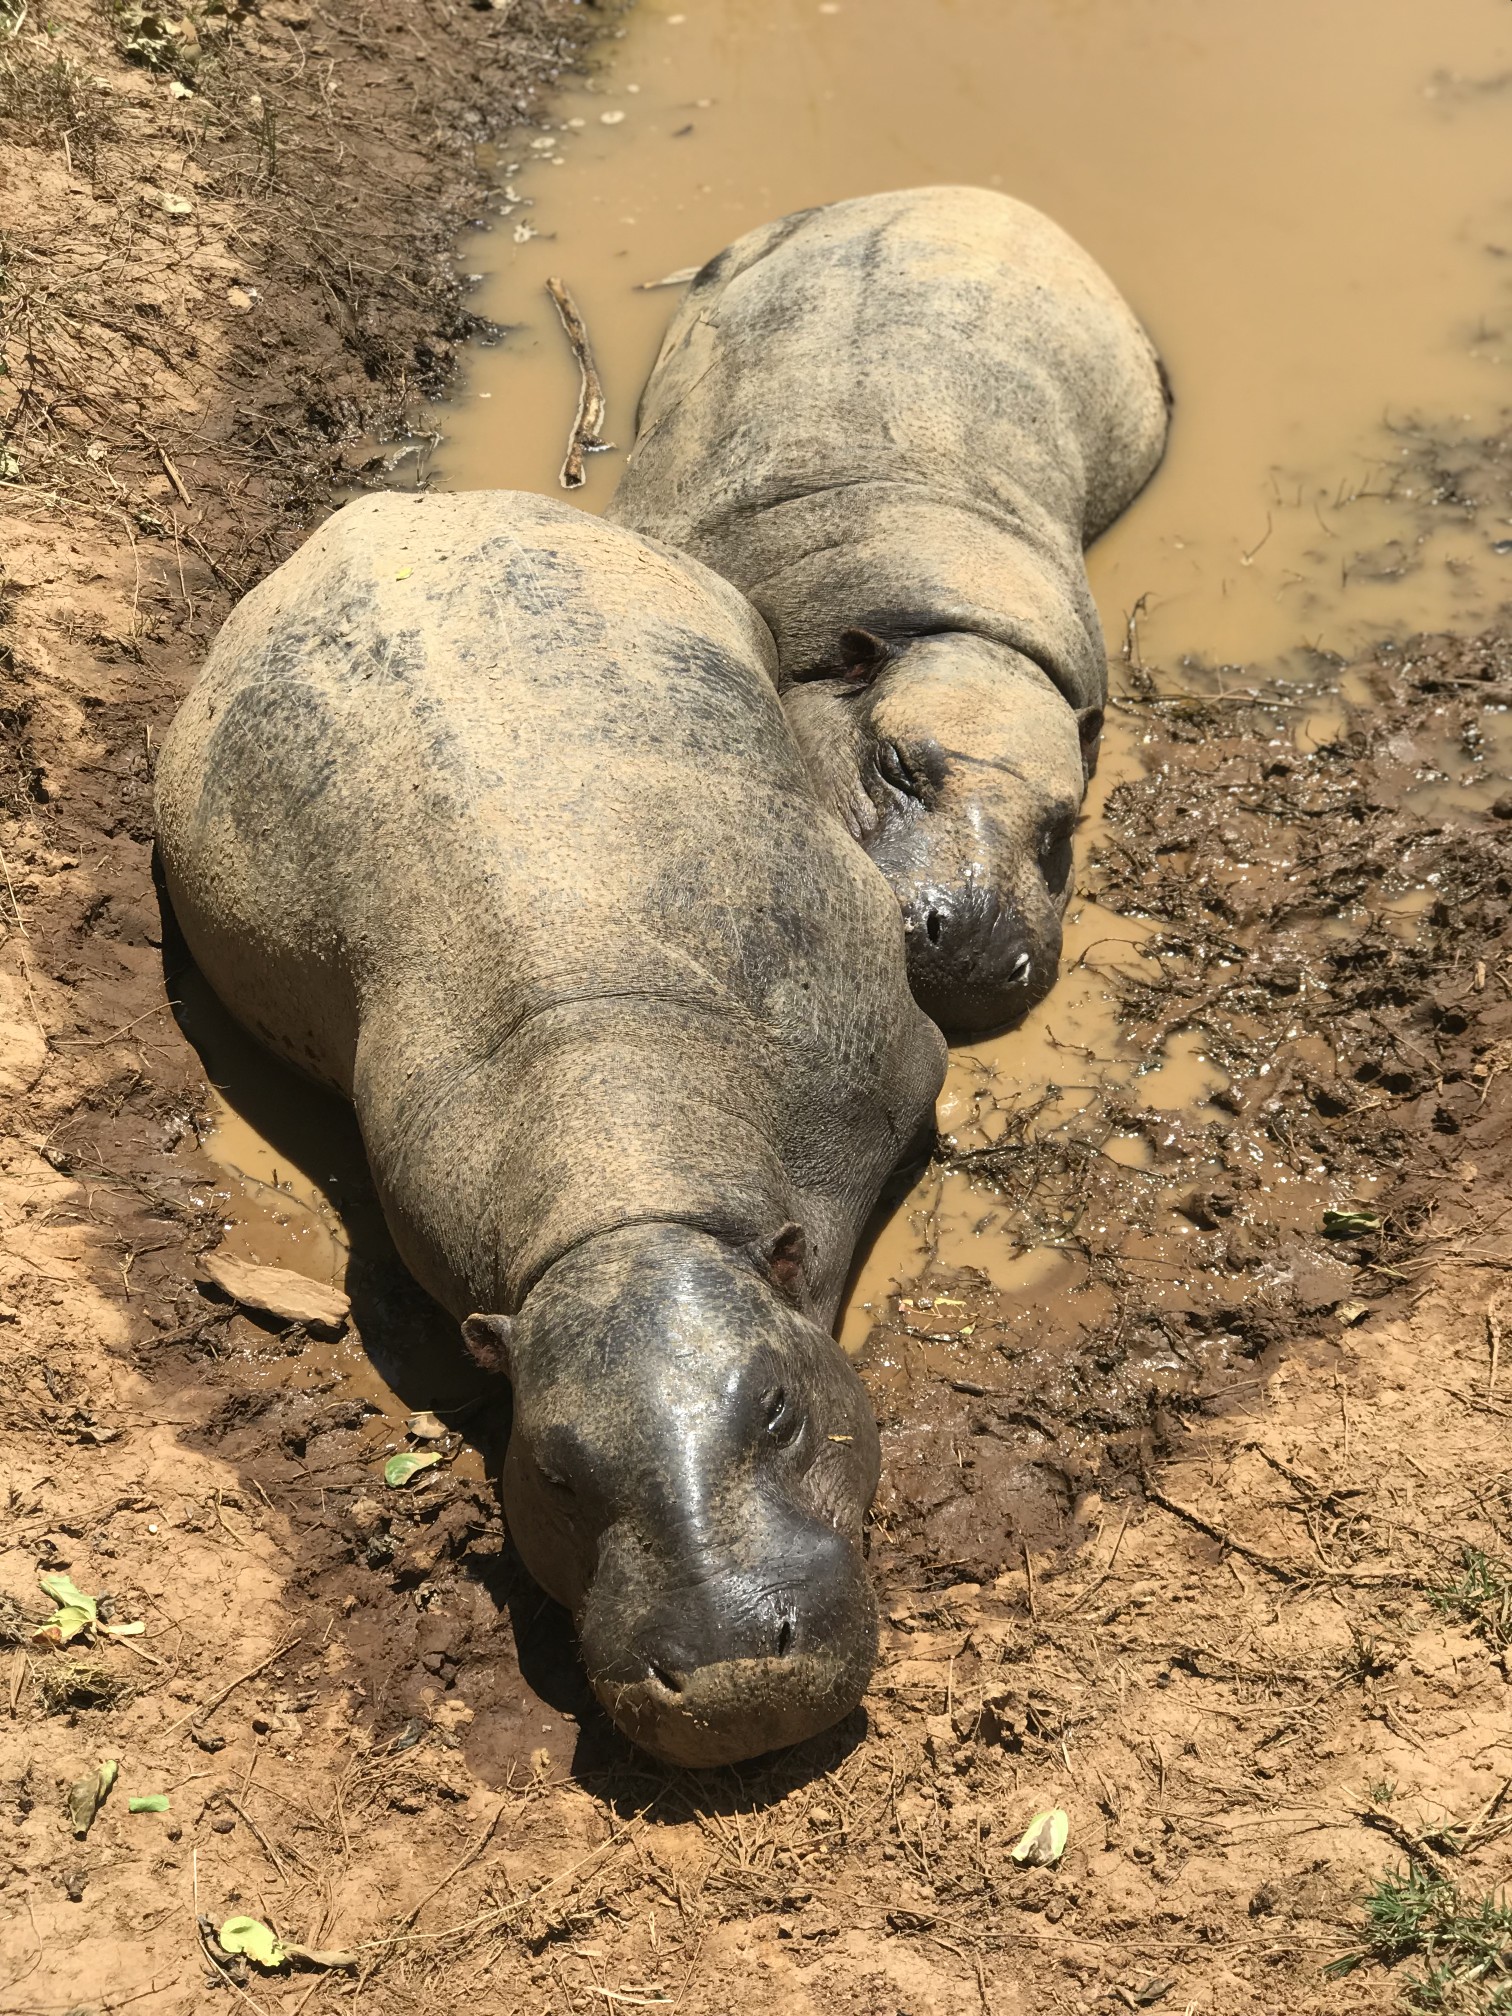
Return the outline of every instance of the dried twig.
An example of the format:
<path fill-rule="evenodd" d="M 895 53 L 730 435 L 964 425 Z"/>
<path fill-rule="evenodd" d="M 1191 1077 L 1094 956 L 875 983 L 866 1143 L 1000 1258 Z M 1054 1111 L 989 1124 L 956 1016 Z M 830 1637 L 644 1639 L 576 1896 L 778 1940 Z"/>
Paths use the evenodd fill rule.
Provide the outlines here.
<path fill-rule="evenodd" d="M 1147 1480 L 1144 1486 L 1146 1498 L 1193 1526 L 1225 1548 L 1280 1579 L 1293 1584 L 1328 1582 L 1360 1586 L 1376 1586 L 1395 1583 L 1417 1586 L 1424 1578 L 1407 1569 L 1362 1570 L 1322 1567 L 1315 1569 L 1305 1564 L 1284 1561 L 1240 1540 L 1193 1509 L 1169 1498 Z"/>
<path fill-rule="evenodd" d="M 260 1674 L 294 1648 L 301 1640 L 303 1634 L 296 1634 L 281 1643 L 257 1665 L 235 1678 L 206 1704 L 200 1708 L 193 1709 L 173 1723 L 164 1733 L 164 1741 L 188 1724 L 201 1722 L 215 1712 L 239 1687 Z"/>
<path fill-rule="evenodd" d="M 227 1793 L 224 1800 L 240 1818 L 269 1857 L 283 1881 L 287 1884 L 293 1880 L 274 1846 L 239 1800 Z"/>
<path fill-rule="evenodd" d="M 1485 1316 L 1490 1356 L 1487 1391 L 1488 1395 L 1494 1395 L 1498 1376 L 1503 1338 L 1503 1320 L 1501 1310 L 1506 1297 L 1505 1289 L 1498 1289 L 1487 1305 Z"/>
<path fill-rule="evenodd" d="M 511 1800 L 507 1795 L 500 1802 L 494 1814 L 477 1839 L 458 1862 L 432 1887 L 410 1911 L 402 1922 L 401 1928 L 405 1933 L 412 1929 L 421 1913 L 436 1896 L 479 1858 L 491 1840 Z"/>
<path fill-rule="evenodd" d="M 1445 1860 L 1392 1815 L 1378 1808 L 1356 1809 L 1355 1816 L 1361 1824 L 1387 1835 L 1412 1860 L 1420 1864 L 1440 1881 L 1453 1881 Z"/>
<path fill-rule="evenodd" d="M 545 284 L 557 310 L 581 374 L 579 401 L 559 479 L 562 488 L 570 491 L 582 487 L 585 481 L 584 457 L 589 453 L 601 452 L 614 446 L 601 437 L 605 416 L 604 394 L 584 322 L 571 294 L 562 279 L 550 276 Z"/>
<path fill-rule="evenodd" d="M 142 440 L 154 450 L 173 489 L 186 508 L 192 508 L 193 500 L 178 470 L 162 445 L 144 429 L 138 427 L 137 432 Z"/>

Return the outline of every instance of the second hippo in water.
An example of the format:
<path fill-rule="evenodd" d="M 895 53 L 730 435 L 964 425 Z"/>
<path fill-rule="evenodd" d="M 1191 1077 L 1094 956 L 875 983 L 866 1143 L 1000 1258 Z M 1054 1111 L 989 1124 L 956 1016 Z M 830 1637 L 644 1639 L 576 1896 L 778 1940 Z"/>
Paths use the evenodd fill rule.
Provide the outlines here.
<path fill-rule="evenodd" d="M 776 636 L 786 706 L 817 787 L 888 877 L 904 909 L 911 977 L 918 1000 L 947 1028 L 980 1029 L 1017 1018 L 1053 984 L 1072 869 L 1071 833 L 1095 758 L 1106 695 L 1106 654 L 1082 559 L 1084 547 L 1128 505 L 1160 462 L 1169 407 L 1153 345 L 1104 273 L 1060 228 L 1028 206 L 984 189 L 939 187 L 861 198 L 793 215 L 742 237 L 699 272 L 669 330 L 641 401 L 636 442 L 608 518 L 676 545 L 724 575 L 750 598 Z"/>
<path fill-rule="evenodd" d="M 858 1232 L 888 1172 L 931 1122 L 944 1045 L 908 995 L 899 920 L 884 883 L 813 796 L 776 695 L 770 639 L 737 593 L 695 564 L 553 501 L 487 494 L 367 499 L 340 512 L 235 610 L 166 738 L 157 773 L 158 836 L 170 897 L 193 955 L 224 1002 L 275 1050 L 353 1099 L 384 1212 L 406 1264 L 512 1381 L 515 1408 L 503 1484 L 508 1527 L 529 1569 L 576 1616 L 589 1675 L 615 1721 L 658 1755 L 694 1765 L 739 1759 L 826 1727 L 859 1699 L 875 1659 L 875 1610 L 861 1553 L 861 1524 L 878 1477 L 878 1435 L 858 1376 L 829 1332 Z"/>

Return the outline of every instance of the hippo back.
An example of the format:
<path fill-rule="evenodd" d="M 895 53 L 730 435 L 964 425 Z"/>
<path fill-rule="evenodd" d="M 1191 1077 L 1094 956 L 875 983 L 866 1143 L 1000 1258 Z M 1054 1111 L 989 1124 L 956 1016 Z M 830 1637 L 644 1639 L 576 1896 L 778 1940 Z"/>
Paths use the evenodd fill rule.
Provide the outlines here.
<path fill-rule="evenodd" d="M 159 837 L 169 890 L 193 953 L 231 1008 L 282 1054 L 354 1097 L 400 1250 L 429 1288 L 451 1306 L 511 1308 L 556 1253 L 610 1225 L 671 1217 L 733 1231 L 768 1222 L 774 1195 L 815 1231 L 818 1302 L 832 1308 L 855 1233 L 877 1186 L 928 1113 L 940 1072 L 939 1041 L 907 996 L 898 911 L 880 878 L 812 797 L 774 690 L 771 639 L 737 594 L 693 562 L 541 497 L 486 494 L 367 499 L 340 512 L 233 613 L 164 744 L 157 777 Z"/>
<path fill-rule="evenodd" d="M 703 268 L 671 324 L 643 398 L 635 447 L 608 516 L 695 554 L 746 590 L 774 628 L 785 674 L 823 664 L 834 643 L 818 601 L 888 631 L 920 627 L 976 629 L 1036 658 L 1077 705 L 1099 697 L 1104 681 L 1101 635 L 1081 566 L 1081 548 L 1109 524 L 1147 481 L 1163 453 L 1168 407 L 1153 345 L 1106 275 L 1064 232 L 1033 208 L 988 189 L 933 187 L 854 199 L 789 217 L 746 235 Z"/>

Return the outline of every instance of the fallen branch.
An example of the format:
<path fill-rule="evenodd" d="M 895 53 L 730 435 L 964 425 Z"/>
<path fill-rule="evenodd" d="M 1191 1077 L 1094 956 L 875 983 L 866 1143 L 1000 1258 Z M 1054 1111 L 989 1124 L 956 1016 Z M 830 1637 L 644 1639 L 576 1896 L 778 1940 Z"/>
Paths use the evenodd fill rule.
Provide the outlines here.
<path fill-rule="evenodd" d="M 1150 1482 L 1144 1484 L 1145 1496 L 1153 1503 L 1193 1526 L 1223 1547 L 1247 1560 L 1257 1567 L 1291 1584 L 1339 1583 L 1356 1586 L 1378 1586 L 1388 1584 L 1418 1586 L 1424 1578 L 1406 1569 L 1363 1570 L 1322 1567 L 1314 1568 L 1304 1563 L 1287 1562 L 1243 1542 L 1195 1510 L 1169 1498 Z"/>
<path fill-rule="evenodd" d="M 601 437 L 605 418 L 604 394 L 584 322 L 571 294 L 560 278 L 550 277 L 545 286 L 554 303 L 581 374 L 579 401 L 559 479 L 562 489 L 579 489 L 585 482 L 584 462 L 586 454 L 605 451 L 614 445 Z"/>
<path fill-rule="evenodd" d="M 1453 1878 L 1444 1858 L 1431 1849 L 1421 1837 L 1415 1835 L 1393 1816 L 1378 1809 L 1355 1809 L 1355 1816 L 1361 1825 L 1385 1834 L 1412 1860 L 1419 1864 L 1440 1881 L 1451 1882 Z"/>

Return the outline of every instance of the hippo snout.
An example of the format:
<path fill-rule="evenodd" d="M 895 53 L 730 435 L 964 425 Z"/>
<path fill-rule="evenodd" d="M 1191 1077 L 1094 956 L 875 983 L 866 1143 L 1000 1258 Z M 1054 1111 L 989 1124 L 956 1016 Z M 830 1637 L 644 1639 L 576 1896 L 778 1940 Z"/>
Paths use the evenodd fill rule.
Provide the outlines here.
<path fill-rule="evenodd" d="M 664 1761 L 698 1768 L 734 1762 L 794 1743 L 831 1726 L 859 1702 L 875 1665 L 877 1609 L 857 1546 L 833 1528 L 795 1510 L 777 1548 L 766 1519 L 762 1559 L 728 1560 L 702 1573 L 698 1563 L 667 1562 L 628 1535 L 608 1535 L 579 1623 L 585 1661 L 599 1699 L 623 1733 Z"/>
<path fill-rule="evenodd" d="M 1061 948 L 1060 922 L 1053 914 L 1031 926 L 1016 903 L 983 886 L 959 890 L 925 887 L 904 904 L 904 927 L 910 978 L 918 1003 L 944 1028 L 963 1031 L 985 1030 L 1018 1020 L 1049 992 L 1056 976 Z"/>

